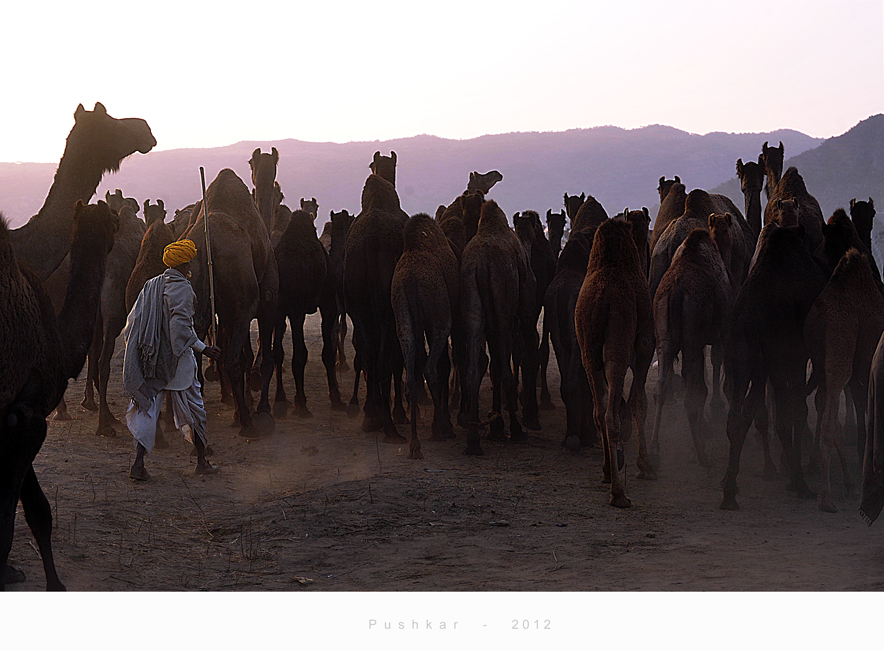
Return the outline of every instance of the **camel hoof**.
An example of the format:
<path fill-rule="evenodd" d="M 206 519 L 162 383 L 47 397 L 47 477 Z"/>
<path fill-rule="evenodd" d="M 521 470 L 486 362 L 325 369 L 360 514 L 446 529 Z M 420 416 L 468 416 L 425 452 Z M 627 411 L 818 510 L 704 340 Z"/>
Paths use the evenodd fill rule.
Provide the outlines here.
<path fill-rule="evenodd" d="M 72 416 L 66 411 L 57 411 L 53 419 L 56 421 L 68 421 L 72 420 Z"/>
<path fill-rule="evenodd" d="M 404 409 L 398 409 L 398 408 L 393 411 L 392 415 L 392 419 L 395 424 L 404 425 L 411 424 L 407 417 L 405 413 Z"/>
<path fill-rule="evenodd" d="M 390 433 L 385 433 L 384 437 L 382 440 L 383 443 L 390 444 L 402 444 L 408 441 L 406 438 L 395 432 Z"/>
<path fill-rule="evenodd" d="M 540 410 L 549 411 L 555 410 L 556 408 L 555 404 L 548 398 L 545 401 L 542 397 L 538 407 Z"/>
<path fill-rule="evenodd" d="M 347 405 L 340 400 L 331 400 L 331 410 L 334 412 L 343 412 L 348 410 Z"/>
<path fill-rule="evenodd" d="M 647 459 L 648 465 L 651 469 L 655 471 L 660 469 L 661 463 L 661 456 L 657 453 L 649 453 Z"/>
<path fill-rule="evenodd" d="M 117 432 L 115 428 L 109 424 L 107 425 L 101 426 L 97 429 L 95 434 L 96 436 L 114 438 L 117 436 Z"/>
<path fill-rule="evenodd" d="M 431 426 L 432 435 L 430 439 L 434 441 L 442 441 L 456 438 L 453 427 L 450 422 L 449 422 L 444 425 L 438 425 L 434 421 Z"/>
<path fill-rule="evenodd" d="M 303 419 L 309 419 L 313 418 L 313 414 L 309 410 L 307 407 L 302 405 L 296 408 L 296 414 L 298 418 Z"/>
<path fill-rule="evenodd" d="M 364 433 L 369 433 L 377 431 L 383 429 L 383 423 L 380 417 L 376 416 L 372 417 L 366 414 L 362 423 L 361 428 Z"/>
<path fill-rule="evenodd" d="M 358 403 L 351 403 L 346 406 L 346 413 L 349 418 L 355 418 L 359 413 L 360 409 Z"/>
<path fill-rule="evenodd" d="M 581 441 L 578 435 L 570 435 L 565 438 L 562 444 L 564 448 L 571 452 L 579 452 L 581 448 Z"/>
<path fill-rule="evenodd" d="M 648 467 L 640 470 L 636 473 L 636 478 L 642 480 L 657 480 L 658 478 L 657 474 L 652 468 Z"/>
<path fill-rule="evenodd" d="M 529 430 L 536 431 L 542 430 L 540 423 L 538 418 L 534 418 L 525 421 L 525 425 Z"/>
<path fill-rule="evenodd" d="M 424 458 L 422 453 L 420 449 L 415 449 L 417 450 L 411 450 L 409 453 L 408 458 L 414 460 L 423 460 Z"/>
<path fill-rule="evenodd" d="M 262 437 L 260 432 L 256 429 L 253 423 L 246 426 L 240 428 L 238 435 L 245 438 L 250 439 L 257 439 Z"/>
<path fill-rule="evenodd" d="M 281 419 L 285 419 L 287 415 L 288 407 L 288 403 L 284 401 L 278 401 L 273 404 L 272 411 L 274 418 Z"/>
<path fill-rule="evenodd" d="M 3 578 L 4 580 L 4 584 L 15 584 L 25 582 L 26 578 L 24 572 L 13 567 L 7 564 L 5 570 Z"/>
<path fill-rule="evenodd" d="M 610 500 L 609 505 L 620 508 L 630 508 L 632 504 L 630 500 L 624 495 L 620 495 L 618 496 L 612 495 Z"/>
<path fill-rule="evenodd" d="M 720 504 L 719 508 L 723 510 L 735 511 L 741 509 L 734 497 L 730 497 L 726 496 Z"/>
<path fill-rule="evenodd" d="M 259 411 L 254 414 L 252 424 L 260 433 L 260 435 L 269 435 L 273 433 L 275 429 L 275 421 L 269 412 Z"/>
<path fill-rule="evenodd" d="M 87 410 L 95 412 L 99 410 L 98 406 L 93 399 L 84 398 L 81 402 L 81 406 Z"/>
<path fill-rule="evenodd" d="M 821 497 L 819 505 L 819 509 L 824 512 L 833 513 L 837 513 L 838 511 L 837 507 L 834 504 L 829 497 Z"/>

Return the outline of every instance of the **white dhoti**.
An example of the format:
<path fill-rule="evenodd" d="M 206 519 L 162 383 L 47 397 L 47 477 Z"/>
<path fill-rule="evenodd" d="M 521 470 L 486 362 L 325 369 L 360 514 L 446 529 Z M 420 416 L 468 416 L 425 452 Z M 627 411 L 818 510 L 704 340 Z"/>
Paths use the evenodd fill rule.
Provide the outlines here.
<path fill-rule="evenodd" d="M 194 434 L 198 435 L 204 446 L 207 446 L 206 427 L 206 413 L 200 390 L 200 382 L 194 382 L 190 387 L 183 390 L 161 390 L 153 399 L 151 406 L 145 411 L 138 410 L 132 400 L 126 415 L 127 426 L 132 434 L 136 445 L 140 443 L 149 454 L 155 443 L 156 432 L 165 394 L 170 398 L 176 428 L 180 430 L 187 441 L 194 445 Z"/>

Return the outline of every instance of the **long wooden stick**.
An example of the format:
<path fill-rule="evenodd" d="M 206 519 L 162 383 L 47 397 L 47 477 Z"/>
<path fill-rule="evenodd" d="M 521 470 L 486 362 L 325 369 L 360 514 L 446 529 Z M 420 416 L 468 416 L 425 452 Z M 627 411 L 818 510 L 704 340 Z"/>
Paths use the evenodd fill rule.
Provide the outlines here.
<path fill-rule="evenodd" d="M 200 171 L 202 191 L 206 248 L 207 261 L 210 291 L 210 303 L 211 307 L 209 331 L 209 336 L 213 344 L 216 344 L 215 335 L 215 296 L 213 274 L 213 267 L 211 246 L 209 228 L 209 213 L 207 199 L 205 176 L 204 168 L 201 165 Z"/>

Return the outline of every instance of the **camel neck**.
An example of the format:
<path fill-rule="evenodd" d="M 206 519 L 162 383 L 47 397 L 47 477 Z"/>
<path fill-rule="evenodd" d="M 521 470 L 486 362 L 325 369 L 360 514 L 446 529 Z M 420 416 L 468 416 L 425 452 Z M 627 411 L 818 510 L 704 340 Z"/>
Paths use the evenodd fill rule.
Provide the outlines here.
<path fill-rule="evenodd" d="M 752 230 L 756 239 L 760 234 L 762 223 L 762 218 L 761 195 L 760 191 L 749 191 L 744 194 L 746 221 Z"/>
<path fill-rule="evenodd" d="M 62 363 L 68 378 L 75 378 L 82 368 L 93 338 L 106 266 L 107 251 L 100 250 L 102 242 L 88 241 L 86 237 L 79 237 L 75 234 L 71 247 L 71 267 L 67 291 L 64 302 L 58 316 L 59 329 L 62 341 L 63 358 Z"/>
<path fill-rule="evenodd" d="M 60 162 L 52 185 L 40 211 L 21 227 L 11 232 L 13 244 L 18 261 L 28 266 L 43 282 L 55 271 L 70 250 L 73 226 L 74 207 L 78 199 L 86 203 L 92 198 L 102 177 L 103 170 L 92 168 L 84 156 L 73 155 L 66 150 Z"/>

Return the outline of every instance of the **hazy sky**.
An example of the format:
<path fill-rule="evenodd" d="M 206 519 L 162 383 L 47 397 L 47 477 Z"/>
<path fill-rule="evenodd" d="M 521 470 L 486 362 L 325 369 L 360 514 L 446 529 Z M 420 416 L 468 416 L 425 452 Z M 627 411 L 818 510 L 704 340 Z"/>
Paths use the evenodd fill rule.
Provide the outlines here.
<path fill-rule="evenodd" d="M 0 0 L 0 55 L 3 59 L 0 161 L 59 161 L 78 103 L 89 109 L 100 100 L 114 117 L 143 117 L 151 126 L 160 150 L 290 138 L 313 141 L 379 140 L 427 133 L 455 139 L 515 131 L 557 131 L 611 124 L 629 129 L 659 123 L 700 134 L 712 131 L 755 132 L 789 127 L 820 138 L 839 135 L 870 115 L 884 111 L 884 14 L 881 2 L 824 1 L 772 2 L 649 2 L 487 1 L 248 1 L 53 2 Z"/>

